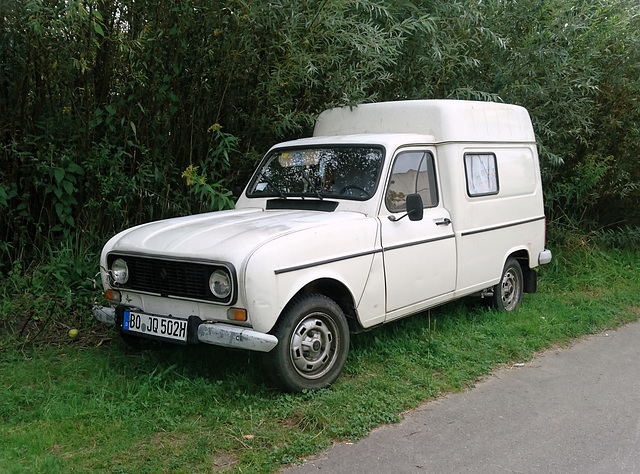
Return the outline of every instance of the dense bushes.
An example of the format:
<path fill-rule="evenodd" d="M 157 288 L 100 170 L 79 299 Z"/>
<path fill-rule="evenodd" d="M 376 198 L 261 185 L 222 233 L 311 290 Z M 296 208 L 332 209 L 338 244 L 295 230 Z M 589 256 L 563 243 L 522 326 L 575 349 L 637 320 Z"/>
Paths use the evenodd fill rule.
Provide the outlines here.
<path fill-rule="evenodd" d="M 379 100 L 431 98 L 463 98 L 518 103 L 530 109 L 540 141 L 549 217 L 561 229 L 597 230 L 609 236 L 613 228 L 626 228 L 631 234 L 640 223 L 640 167 L 636 158 L 640 150 L 640 9 L 633 0 L 566 1 L 558 0 L 428 1 L 256 0 L 4 0 L 0 4 L 0 272 L 6 275 L 14 261 L 47 261 L 49 253 L 79 239 L 90 253 L 98 250 L 107 237 L 125 227 L 148 220 L 230 206 L 230 188 L 244 182 L 259 156 L 276 141 L 308 134 L 316 114 L 327 107 Z"/>

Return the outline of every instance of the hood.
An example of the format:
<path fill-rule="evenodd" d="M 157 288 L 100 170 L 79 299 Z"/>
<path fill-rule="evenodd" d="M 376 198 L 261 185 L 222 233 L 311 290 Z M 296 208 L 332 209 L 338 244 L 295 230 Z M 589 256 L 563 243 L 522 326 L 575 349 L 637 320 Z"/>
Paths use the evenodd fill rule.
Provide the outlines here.
<path fill-rule="evenodd" d="M 106 245 L 103 253 L 117 251 L 221 261 L 227 261 L 238 264 L 263 244 L 280 236 L 307 229 L 336 224 L 343 221 L 352 221 L 367 218 L 362 214 L 351 212 L 325 212 L 298 210 L 278 210 L 243 209 L 208 213 L 153 222 L 129 229 L 113 237 Z"/>

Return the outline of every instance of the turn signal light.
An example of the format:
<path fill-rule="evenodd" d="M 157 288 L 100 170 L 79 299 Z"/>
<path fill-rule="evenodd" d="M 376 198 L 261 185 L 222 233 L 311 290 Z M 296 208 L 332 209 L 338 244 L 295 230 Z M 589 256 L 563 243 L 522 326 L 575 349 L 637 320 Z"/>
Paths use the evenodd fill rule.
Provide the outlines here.
<path fill-rule="evenodd" d="M 115 303 L 120 303 L 121 299 L 121 295 L 119 291 L 113 290 L 106 290 L 105 293 L 105 298 L 109 301 Z"/>
<path fill-rule="evenodd" d="M 240 321 L 242 322 L 247 321 L 247 312 L 245 309 L 235 308 L 230 308 L 228 311 L 228 319 L 231 320 L 236 321 Z"/>

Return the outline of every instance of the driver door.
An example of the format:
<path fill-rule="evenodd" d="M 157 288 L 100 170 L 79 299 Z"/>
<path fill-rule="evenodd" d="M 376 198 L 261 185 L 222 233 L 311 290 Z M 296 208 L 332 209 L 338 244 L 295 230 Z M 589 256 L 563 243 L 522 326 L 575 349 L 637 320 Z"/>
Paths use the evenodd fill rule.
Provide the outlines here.
<path fill-rule="evenodd" d="M 456 274 L 456 255 L 455 238 L 450 213 L 444 208 L 437 184 L 437 175 L 433 153 L 428 150 L 410 150 L 399 152 L 395 158 L 381 211 L 382 244 L 385 274 L 387 320 L 403 316 L 427 306 L 429 301 L 444 299 L 455 290 Z M 422 197 L 424 212 L 421 221 L 412 221 L 406 214 L 406 195 L 416 193 Z"/>

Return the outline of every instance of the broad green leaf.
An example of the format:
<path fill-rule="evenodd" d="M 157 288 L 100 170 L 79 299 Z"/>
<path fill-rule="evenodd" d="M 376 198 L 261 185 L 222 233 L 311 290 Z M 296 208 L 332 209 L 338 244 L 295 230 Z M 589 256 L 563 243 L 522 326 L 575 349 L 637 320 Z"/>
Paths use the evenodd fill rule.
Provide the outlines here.
<path fill-rule="evenodd" d="M 61 183 L 64 178 L 65 174 L 65 170 L 61 168 L 55 168 L 54 171 L 54 175 L 55 181 L 59 184 Z"/>
<path fill-rule="evenodd" d="M 100 24 L 96 22 L 93 23 L 95 32 L 101 36 L 104 37 L 104 32 Z"/>

